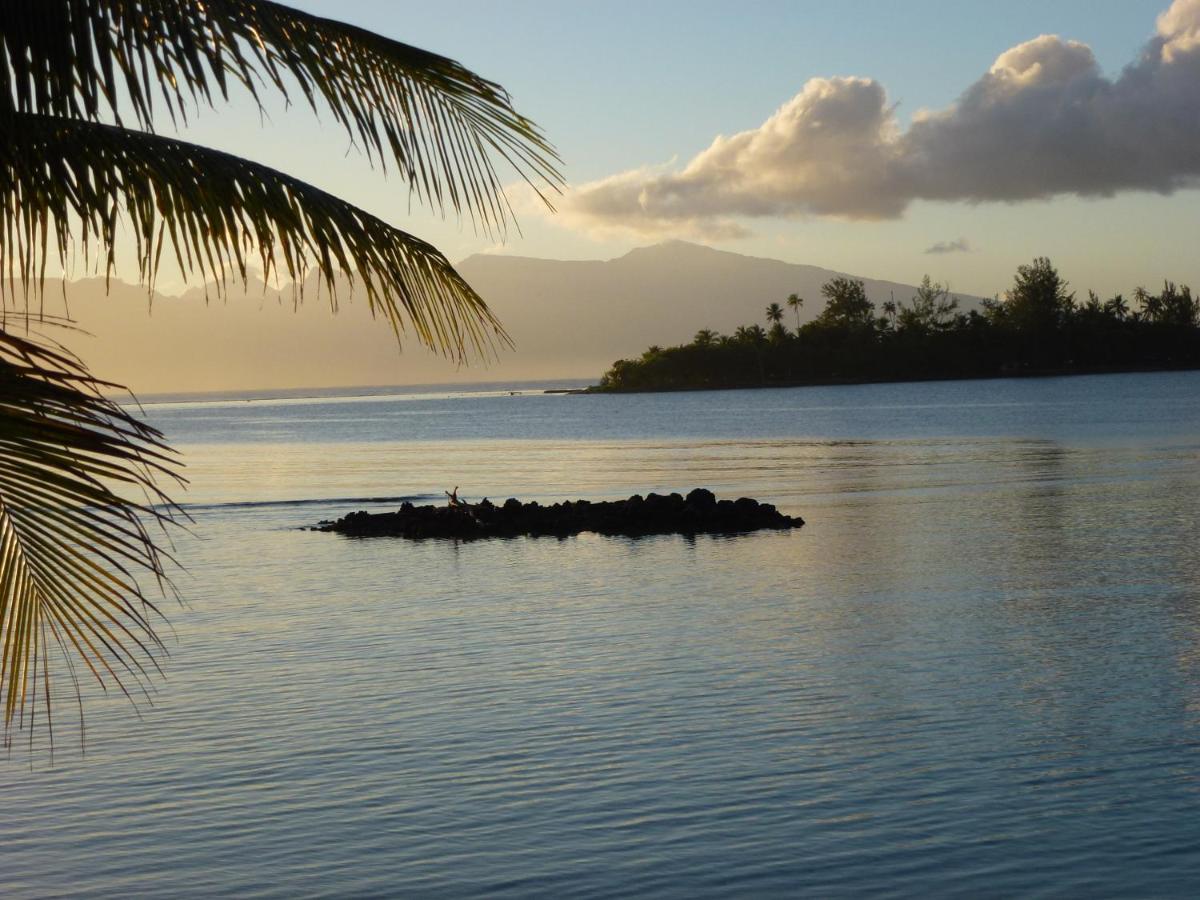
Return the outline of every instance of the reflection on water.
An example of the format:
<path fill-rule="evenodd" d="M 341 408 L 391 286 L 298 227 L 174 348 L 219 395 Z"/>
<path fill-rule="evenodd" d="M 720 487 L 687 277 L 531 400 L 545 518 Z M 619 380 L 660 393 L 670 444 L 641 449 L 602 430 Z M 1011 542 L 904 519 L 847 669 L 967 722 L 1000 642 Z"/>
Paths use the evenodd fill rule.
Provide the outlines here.
<path fill-rule="evenodd" d="M 255 425 L 254 404 L 155 412 L 186 450 L 198 539 L 183 544 L 189 607 L 171 613 L 178 634 L 155 707 L 139 722 L 118 699 L 89 698 L 89 755 L 71 753 L 70 722 L 60 722 L 57 766 L 13 760 L 0 792 L 0 885 L 8 895 L 584 895 L 955 894 L 1192 895 L 1200 869 L 1198 807 L 1200 572 L 1195 546 L 1200 505 L 1200 379 L 1186 375 L 1069 380 L 609 398 L 516 397 L 416 400 L 360 401 L 350 415 L 334 401 L 290 405 L 304 414 Z M 737 537 L 522 539 L 474 543 L 355 540 L 294 530 L 375 497 L 429 496 L 458 483 L 469 497 L 602 498 L 707 485 L 721 495 L 762 497 L 809 522 L 799 531 Z M 406 435 L 388 429 L 418 419 L 429 423 Z M 421 417 L 391 407 L 425 404 Z"/>

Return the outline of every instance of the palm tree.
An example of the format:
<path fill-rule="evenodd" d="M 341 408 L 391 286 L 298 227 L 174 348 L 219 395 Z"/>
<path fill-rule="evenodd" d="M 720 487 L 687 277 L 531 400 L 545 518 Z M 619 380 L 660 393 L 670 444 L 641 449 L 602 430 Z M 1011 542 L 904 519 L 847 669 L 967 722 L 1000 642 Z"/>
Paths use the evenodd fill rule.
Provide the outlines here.
<path fill-rule="evenodd" d="M 1152 294 L 1140 286 L 1134 290 L 1134 299 L 1139 304 L 1143 321 L 1158 322 L 1162 316 L 1164 306 L 1161 296 Z"/>
<path fill-rule="evenodd" d="M 800 310 L 805 301 L 798 295 L 793 293 L 788 296 L 786 301 L 787 305 L 795 311 L 797 326 L 796 324 L 797 335 L 800 331 Z"/>
<path fill-rule="evenodd" d="M 887 320 L 894 328 L 898 311 L 898 308 L 893 296 L 893 298 L 883 302 L 881 305 L 882 310 L 887 318 Z"/>
<path fill-rule="evenodd" d="M 778 324 L 782 321 L 783 315 L 783 310 L 779 303 L 773 301 L 766 309 L 766 319 L 768 323 L 773 325 Z"/>
<path fill-rule="evenodd" d="M 695 346 L 707 348 L 713 346 L 717 341 L 719 336 L 712 330 L 705 328 L 698 331 L 694 337 L 693 342 Z"/>
<path fill-rule="evenodd" d="M 1118 321 L 1123 321 L 1129 313 L 1129 308 L 1127 303 L 1122 294 L 1117 294 L 1109 300 L 1104 303 L 1104 311 Z"/>
<path fill-rule="evenodd" d="M 755 359 L 759 374 L 759 383 L 765 383 L 765 370 L 762 349 L 768 339 L 767 333 L 758 323 L 747 327 L 743 326 L 738 329 L 740 331 L 744 330 L 744 341 L 755 349 Z"/>
<path fill-rule="evenodd" d="M 386 318 L 396 333 L 459 360 L 511 343 L 491 311 L 435 247 L 303 181 L 252 161 L 154 132 L 156 112 L 183 126 L 199 105 L 214 106 L 239 84 L 261 105 L 266 91 L 301 96 L 314 112 L 328 112 L 372 165 L 393 169 L 420 203 L 470 219 L 478 231 L 503 236 L 512 217 L 496 162 L 508 164 L 544 199 L 561 186 L 556 153 L 533 123 L 516 112 L 505 90 L 451 60 L 352 26 L 261 0 L 9 0 L 0 19 L 0 442 L 0 683 L 5 737 L 34 721 L 40 695 L 45 719 L 60 660 L 75 679 L 76 665 L 132 696 L 158 664 L 157 611 L 143 580 L 171 589 L 164 573 L 169 557 L 149 526 L 176 522 L 181 514 L 159 490 L 156 479 L 177 477 L 177 466 L 162 437 L 100 394 L 116 387 L 96 379 L 60 345 L 25 331 L 41 322 L 39 300 L 48 262 L 82 255 L 114 273 L 118 232 L 132 235 L 140 278 L 152 291 L 163 254 L 185 275 L 215 282 L 222 292 L 230 279 L 245 284 L 251 259 L 269 276 L 285 276 L 298 286 L 311 268 L 332 299 L 339 275 L 361 286 L 371 311 Z M 131 501 L 122 490 L 145 494 Z"/>

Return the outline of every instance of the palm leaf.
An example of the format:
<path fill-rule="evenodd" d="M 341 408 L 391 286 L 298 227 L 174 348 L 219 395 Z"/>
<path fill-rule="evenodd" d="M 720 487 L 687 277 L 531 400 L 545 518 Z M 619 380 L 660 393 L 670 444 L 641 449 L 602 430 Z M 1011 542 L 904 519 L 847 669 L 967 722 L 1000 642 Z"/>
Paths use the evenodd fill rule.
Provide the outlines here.
<path fill-rule="evenodd" d="M 268 277 L 282 271 L 299 283 L 314 265 L 332 299 L 338 271 L 363 283 L 372 312 L 386 316 L 399 337 L 411 330 L 422 344 L 459 359 L 488 352 L 497 340 L 508 344 L 508 337 L 483 301 L 436 248 L 325 192 L 278 171 L 229 154 L 169 138 L 98 123 L 21 113 L 0 118 L 6 136 L 0 145 L 0 271 L 8 283 L 40 280 L 49 242 L 65 262 L 77 234 L 86 253 L 93 244 L 105 248 L 108 271 L 112 271 L 121 210 L 131 223 L 143 279 L 153 284 L 165 243 L 171 246 L 180 269 L 223 283 L 231 274 L 246 280 L 248 260 L 255 257 Z"/>
<path fill-rule="evenodd" d="M 97 121 L 105 114 L 120 120 L 123 105 L 144 129 L 151 129 L 156 94 L 173 121 L 186 120 L 191 105 L 227 97 L 231 79 L 247 88 L 261 105 L 260 92 L 268 84 L 286 96 L 298 90 L 315 112 L 324 106 L 371 158 L 386 166 L 389 155 L 420 198 L 438 208 L 470 213 L 485 230 L 503 229 L 511 214 L 492 157 L 507 162 L 542 196 L 561 187 L 556 154 L 535 124 L 516 112 L 506 91 L 452 60 L 349 25 L 262 0 L 7 0 L 0 22 L 0 102 L 14 111 Z"/>
<path fill-rule="evenodd" d="M 156 430 L 136 420 L 99 391 L 118 387 L 94 379 L 77 359 L 55 344 L 0 328 L 0 677 L 5 743 L 13 725 L 33 725 L 40 695 L 49 725 L 53 652 L 61 654 L 79 691 L 72 661 L 79 660 L 103 686 L 113 685 L 127 694 L 144 689 L 143 676 L 155 668 L 162 645 L 153 627 L 158 610 L 139 582 L 147 576 L 161 589 L 170 589 L 163 570 L 167 556 L 149 528 L 175 522 L 179 513 L 156 486 L 156 477 L 179 478 L 173 456 Z"/>
<path fill-rule="evenodd" d="M 5 732 L 52 698 L 50 655 L 57 650 L 74 678 L 73 660 L 80 659 L 97 679 L 130 694 L 157 663 L 156 610 L 138 582 L 149 574 L 165 589 L 164 555 L 148 526 L 173 522 L 176 513 L 154 481 L 176 470 L 160 435 L 106 400 L 84 366 L 56 345 L 14 335 L 3 317 L 15 283 L 40 289 L 51 252 L 66 266 L 78 240 L 85 259 L 98 254 L 112 275 L 118 229 L 131 225 L 143 279 L 152 287 L 166 247 L 183 273 L 215 280 L 220 291 L 231 275 L 247 280 L 248 260 L 257 259 L 267 277 L 284 273 L 301 285 L 313 266 L 333 301 L 339 272 L 364 286 L 372 312 L 384 315 L 396 330 L 458 359 L 509 341 L 488 308 L 434 247 L 310 185 L 245 159 L 153 134 L 156 102 L 179 125 L 197 105 L 213 105 L 239 83 L 262 107 L 264 90 L 301 95 L 314 111 L 331 113 L 373 163 L 394 164 L 418 199 L 442 211 L 466 212 L 485 231 L 504 230 L 512 217 L 495 164 L 507 163 L 542 196 L 562 186 L 555 153 L 536 126 L 515 111 L 506 91 L 450 59 L 266 0 L 0 0 L 0 684 Z M 123 496 L 128 489 L 143 492 L 140 503 Z"/>

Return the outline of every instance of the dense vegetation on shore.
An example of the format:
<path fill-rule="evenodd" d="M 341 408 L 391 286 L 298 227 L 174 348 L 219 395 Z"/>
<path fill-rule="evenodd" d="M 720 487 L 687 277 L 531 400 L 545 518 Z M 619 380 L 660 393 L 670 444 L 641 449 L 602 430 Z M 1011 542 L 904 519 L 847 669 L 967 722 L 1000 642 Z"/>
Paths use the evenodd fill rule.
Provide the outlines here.
<path fill-rule="evenodd" d="M 821 287 L 826 306 L 817 318 L 801 326 L 798 317 L 805 300 L 793 294 L 786 301 L 798 321 L 795 331 L 783 324 L 788 315 L 779 302 L 766 307 L 766 325 L 741 326 L 730 336 L 701 329 L 690 344 L 664 348 L 652 346 L 638 359 L 617 360 L 594 391 L 623 391 L 764 386 L 821 382 L 924 379 L 1136 369 L 1200 367 L 1200 303 L 1188 287 L 1166 282 L 1158 295 L 1139 288 L 1129 300 L 1120 295 L 1104 300 L 1089 290 L 1087 299 L 1079 301 L 1048 259 L 1040 258 L 1018 268 L 1013 285 L 1001 299 L 984 301 L 982 310 L 963 312 L 946 287 L 926 277 L 910 301 L 887 301 L 878 312 L 866 296 L 863 282 L 838 276 Z"/>

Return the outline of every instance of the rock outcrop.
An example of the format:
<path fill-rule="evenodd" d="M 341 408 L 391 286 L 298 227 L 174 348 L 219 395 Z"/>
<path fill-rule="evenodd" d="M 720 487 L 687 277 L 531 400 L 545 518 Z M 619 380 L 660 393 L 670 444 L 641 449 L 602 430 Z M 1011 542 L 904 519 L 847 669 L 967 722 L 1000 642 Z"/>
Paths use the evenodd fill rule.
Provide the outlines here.
<path fill-rule="evenodd" d="M 748 498 L 718 501 L 712 492 L 699 487 L 684 496 L 677 493 L 634 495 L 625 500 L 595 502 L 584 500 L 562 502 L 544 506 L 536 502 L 522 503 L 512 497 L 499 506 L 485 499 L 478 504 L 451 506 L 416 506 L 405 502 L 397 511 L 380 513 L 353 512 L 338 520 L 319 524 L 318 530 L 353 536 L 384 536 L 473 539 L 490 537 L 539 536 L 567 536 L 586 531 L 609 535 L 696 534 L 744 533 L 763 529 L 780 530 L 803 526 L 802 518 L 783 515 L 773 505 Z"/>

